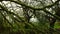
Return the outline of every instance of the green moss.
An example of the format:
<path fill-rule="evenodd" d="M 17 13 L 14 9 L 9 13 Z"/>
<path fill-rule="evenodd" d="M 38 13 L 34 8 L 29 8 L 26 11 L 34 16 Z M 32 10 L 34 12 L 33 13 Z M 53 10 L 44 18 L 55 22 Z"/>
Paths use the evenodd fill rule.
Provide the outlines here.
<path fill-rule="evenodd" d="M 54 28 L 60 28 L 60 22 L 56 22 Z"/>

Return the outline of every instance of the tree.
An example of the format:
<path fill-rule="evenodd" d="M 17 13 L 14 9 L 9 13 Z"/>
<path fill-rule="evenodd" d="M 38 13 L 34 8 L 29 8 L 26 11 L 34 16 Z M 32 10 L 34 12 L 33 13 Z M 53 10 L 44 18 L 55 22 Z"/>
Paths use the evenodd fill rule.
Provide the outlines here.
<path fill-rule="evenodd" d="M 43 24 L 42 23 L 45 24 L 44 22 L 48 21 L 47 22 L 50 22 L 50 30 L 52 30 L 54 28 L 54 25 L 56 21 L 56 19 L 60 20 L 60 15 L 59 12 L 58 12 L 59 10 L 57 10 L 58 9 L 57 6 L 59 7 L 58 5 L 60 4 L 58 2 L 60 1 L 58 0 L 54 2 L 54 1 L 51 0 L 45 0 L 45 1 L 44 0 L 38 1 L 38 0 L 29 0 L 29 1 L 28 0 L 27 1 L 25 0 L 24 2 L 23 0 L 17 0 L 15 1 L 15 0 L 0 0 L 1 3 L 0 6 L 1 7 L 1 10 L 4 10 L 0 12 L 2 14 L 3 17 L 13 27 L 12 23 L 14 23 L 14 22 L 22 22 L 22 23 L 27 24 L 27 27 L 29 25 L 33 29 L 33 28 L 36 29 L 40 31 L 40 29 L 39 28 L 35 28 L 36 26 L 34 26 L 29 22 L 30 18 L 32 18 L 33 15 L 34 15 L 34 17 L 36 17 L 39 20 L 39 23 Z M 18 15 L 20 13 L 16 14 L 17 12 L 14 12 L 14 11 L 17 11 L 14 8 L 11 3 L 13 2 L 14 3 L 16 4 L 16 8 L 17 8 L 19 9 L 22 8 L 23 11 L 23 15 L 25 19 L 22 19 L 23 18 Z M 11 5 L 11 7 L 8 7 L 3 3 L 3 1 L 9 1 Z M 9 8 L 11 8 L 12 7 L 11 11 Z M 56 14 L 54 14 L 54 11 Z M 8 19 L 6 18 L 8 16 Z M 20 7 L 19 5 L 21 5 Z M 5 12 L 5 14 L 3 14 Z M 3 4 L 1 5 L 1 4 Z M 53 10 L 53 9 L 55 9 Z M 20 11 L 22 11 L 20 10 Z M 32 12 L 30 13 L 30 12 Z M 5 15 L 5 14 L 7 14 Z M 49 17 L 47 18 L 47 17 Z M 26 23 L 26 22 L 28 22 Z M 18 25 L 20 27 L 20 26 Z M 47 3 L 48 3 L 48 4 Z M 57 6 L 56 5 L 57 5 Z M 57 8 L 57 9 L 56 9 Z M 57 10 L 57 11 L 56 10 Z M 31 14 L 32 13 L 32 14 Z M 48 14 L 48 15 L 47 15 Z M 10 18 L 10 19 L 9 19 Z M 17 23 L 16 24 L 17 24 Z"/>

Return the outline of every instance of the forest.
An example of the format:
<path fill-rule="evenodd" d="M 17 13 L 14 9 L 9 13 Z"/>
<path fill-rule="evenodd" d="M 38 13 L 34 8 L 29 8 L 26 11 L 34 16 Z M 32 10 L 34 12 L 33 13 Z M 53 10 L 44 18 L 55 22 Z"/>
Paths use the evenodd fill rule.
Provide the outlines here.
<path fill-rule="evenodd" d="M 0 34 L 60 34 L 60 0 L 0 0 Z"/>

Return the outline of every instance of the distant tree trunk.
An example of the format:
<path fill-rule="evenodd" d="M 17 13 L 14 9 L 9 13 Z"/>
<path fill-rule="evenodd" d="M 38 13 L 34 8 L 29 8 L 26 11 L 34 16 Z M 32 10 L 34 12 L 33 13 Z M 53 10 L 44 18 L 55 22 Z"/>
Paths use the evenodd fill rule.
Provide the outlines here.
<path fill-rule="evenodd" d="M 54 25 L 56 21 L 56 18 L 50 18 L 50 29 L 49 27 L 50 34 L 53 34 L 54 30 Z"/>
<path fill-rule="evenodd" d="M 52 17 L 46 15 L 46 17 L 49 21 L 50 26 L 49 24 L 50 28 L 49 29 L 49 34 L 53 34 L 54 29 L 54 25 L 56 21 L 56 18 Z"/>
<path fill-rule="evenodd" d="M 53 30 L 55 22 L 56 22 L 56 18 L 50 18 L 50 30 L 51 34 L 53 34 L 51 33 L 55 30 Z M 56 14 L 54 14 L 60 17 L 60 8 L 59 8 L 57 9 L 56 10 Z"/>

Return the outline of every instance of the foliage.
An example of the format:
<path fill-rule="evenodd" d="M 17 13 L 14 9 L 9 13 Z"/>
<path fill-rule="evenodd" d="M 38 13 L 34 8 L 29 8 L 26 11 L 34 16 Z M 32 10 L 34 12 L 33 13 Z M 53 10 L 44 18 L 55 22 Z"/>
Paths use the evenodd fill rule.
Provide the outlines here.
<path fill-rule="evenodd" d="M 45 16 L 53 17 L 56 18 L 57 20 L 60 20 L 60 17 L 58 15 L 55 15 L 56 12 L 56 10 L 59 10 L 59 2 L 60 0 L 58 0 L 54 2 L 54 1 L 51 0 L 45 0 L 45 1 L 44 0 L 38 1 L 38 0 L 30 0 L 30 1 L 28 0 L 26 1 L 27 0 L 23 1 L 23 0 L 5 0 L 6 1 L 0 0 L 0 25 L 1 27 L 0 27 L 0 32 L 1 32 L 1 34 L 7 33 L 6 34 L 49 34 L 50 32 L 49 32 L 49 28 L 50 28 L 49 24 L 51 23 L 49 22 L 48 17 Z M 30 20 L 31 18 L 37 18 L 37 22 L 33 22 L 34 21 L 30 22 Z M 55 33 L 56 29 L 55 30 L 53 29 L 54 30 L 53 33 Z M 55 25 L 55 28 L 57 28 L 57 25 Z M 59 32 L 56 32 L 57 33 L 59 34 Z M 4 2 L 6 2 L 4 3 Z M 49 3 L 47 4 L 47 3 Z M 6 3 L 6 4 L 5 4 Z M 57 7 L 58 6 L 58 7 Z M 55 13 L 54 12 L 55 12 Z"/>

